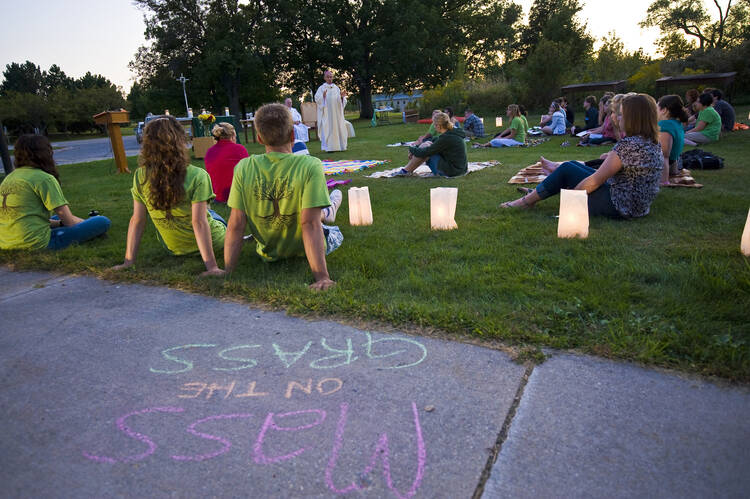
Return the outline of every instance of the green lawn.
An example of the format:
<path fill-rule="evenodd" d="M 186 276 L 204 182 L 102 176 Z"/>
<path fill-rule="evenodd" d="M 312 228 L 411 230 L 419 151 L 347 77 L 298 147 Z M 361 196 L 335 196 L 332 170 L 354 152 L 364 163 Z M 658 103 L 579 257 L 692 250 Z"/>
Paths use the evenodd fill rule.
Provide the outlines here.
<path fill-rule="evenodd" d="M 339 285 L 326 293 L 310 293 L 311 274 L 304 258 L 269 265 L 261 263 L 251 247 L 245 247 L 238 270 L 228 279 L 198 279 L 203 266 L 199 257 L 170 257 L 156 240 L 154 226 L 147 227 L 136 269 L 117 274 L 106 269 L 122 261 L 131 206 L 131 175 L 110 175 L 111 160 L 61 167 L 62 186 L 75 214 L 83 215 L 95 208 L 114 222 L 107 238 L 56 253 L 0 252 L 0 263 L 13 264 L 16 268 L 84 272 L 108 278 L 164 284 L 216 296 L 234 297 L 300 314 L 332 318 L 496 345 L 504 344 L 537 359 L 536 347 L 575 349 L 605 356 L 750 382 L 750 261 L 739 252 L 740 238 L 750 206 L 750 132 L 737 132 L 706 148 L 726 158 L 724 170 L 694 173 L 705 188 L 668 190 L 661 192 L 647 217 L 629 222 L 592 218 L 588 240 L 563 240 L 556 238 L 557 197 L 527 211 L 499 210 L 498 203 L 518 196 L 507 180 L 520 168 L 536 161 L 541 153 L 552 160 L 595 158 L 609 148 L 560 147 L 561 137 L 529 149 L 469 150 L 470 161 L 498 159 L 502 165 L 458 179 L 365 179 L 367 171 L 341 177 L 355 179 L 351 186 L 369 186 L 375 221 L 370 227 L 350 227 L 346 198 L 337 218 L 345 237 L 343 246 L 328 257 L 329 270 Z M 406 148 L 386 148 L 384 144 L 413 139 L 425 131 L 425 125 L 398 125 L 368 128 L 368 122 L 357 121 L 357 134 L 346 153 L 320 154 L 319 141 L 309 144 L 316 157 L 338 159 L 391 159 L 391 168 L 406 163 Z M 438 186 L 458 186 L 457 230 L 437 233 L 429 229 L 429 188 Z M 251 153 L 262 152 L 256 143 L 248 147 Z M 738 117 L 747 116 L 748 108 L 738 108 Z M 226 216 L 225 206 L 216 209 Z M 484 119 L 491 126 L 494 117 Z"/>

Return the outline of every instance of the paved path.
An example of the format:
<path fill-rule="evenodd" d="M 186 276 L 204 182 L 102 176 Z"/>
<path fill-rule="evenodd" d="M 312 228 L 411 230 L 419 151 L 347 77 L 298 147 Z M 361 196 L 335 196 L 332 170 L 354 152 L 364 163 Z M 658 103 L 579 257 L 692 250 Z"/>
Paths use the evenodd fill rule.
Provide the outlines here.
<path fill-rule="evenodd" d="M 496 350 L 420 337 L 361 330 L 327 321 L 309 321 L 160 287 L 114 284 L 88 277 L 56 276 L 44 273 L 16 273 L 0 268 L 0 395 L 2 418 L 0 482 L 6 495 L 14 497 L 336 497 L 468 497 L 483 491 L 483 497 L 708 497 L 746 497 L 750 486 L 750 392 L 744 388 L 730 388 L 595 358 L 554 353 L 547 362 L 527 370 Z"/>
<path fill-rule="evenodd" d="M 97 138 L 69 141 L 53 142 L 52 145 L 55 149 L 53 153 L 56 164 L 62 165 L 101 160 L 110 159 L 114 162 L 114 159 L 109 138 Z M 140 148 L 135 136 L 123 136 L 123 142 L 125 149 L 126 156 L 134 156 L 139 154 Z M 2 161 L 0 161 L 0 171 L 4 171 Z M 12 157 L 12 146 L 10 146 L 10 153 Z"/>
<path fill-rule="evenodd" d="M 114 158 L 109 138 L 90 139 L 58 142 L 53 142 L 53 147 L 59 147 L 54 152 L 54 158 L 57 164 L 61 165 L 93 161 Z M 139 154 L 140 148 L 135 136 L 123 136 L 123 142 L 125 149 L 126 156 L 134 156 Z"/>

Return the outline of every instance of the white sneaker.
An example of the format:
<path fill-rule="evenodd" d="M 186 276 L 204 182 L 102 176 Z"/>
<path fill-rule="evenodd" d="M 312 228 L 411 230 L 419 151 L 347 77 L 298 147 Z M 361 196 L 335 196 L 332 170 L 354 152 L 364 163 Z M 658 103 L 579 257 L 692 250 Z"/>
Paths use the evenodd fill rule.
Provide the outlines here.
<path fill-rule="evenodd" d="M 330 194 L 331 206 L 325 208 L 325 216 L 322 221 L 328 224 L 333 224 L 335 220 L 338 209 L 342 203 L 343 197 L 342 193 L 339 189 L 334 189 Z"/>

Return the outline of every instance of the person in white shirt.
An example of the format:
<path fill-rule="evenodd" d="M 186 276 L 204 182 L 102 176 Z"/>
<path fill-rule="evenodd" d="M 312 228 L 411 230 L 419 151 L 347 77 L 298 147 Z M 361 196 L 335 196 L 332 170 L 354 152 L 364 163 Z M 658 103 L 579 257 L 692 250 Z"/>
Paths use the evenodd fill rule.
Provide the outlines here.
<path fill-rule="evenodd" d="M 299 112 L 292 106 L 292 102 L 291 98 L 286 98 L 284 103 L 286 107 L 291 111 L 294 128 L 295 141 L 308 142 L 309 140 L 309 136 L 308 127 L 302 123 L 302 118 Z"/>

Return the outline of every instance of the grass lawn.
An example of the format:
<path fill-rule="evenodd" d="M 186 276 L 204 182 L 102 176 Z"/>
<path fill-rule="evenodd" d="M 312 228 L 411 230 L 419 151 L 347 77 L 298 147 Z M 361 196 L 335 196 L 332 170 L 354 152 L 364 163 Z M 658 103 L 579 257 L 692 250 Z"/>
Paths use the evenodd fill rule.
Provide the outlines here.
<path fill-rule="evenodd" d="M 113 220 L 108 237 L 59 252 L 0 252 L 0 262 L 18 268 L 90 273 L 101 277 L 170 285 L 213 296 L 234 297 L 304 315 L 323 316 L 496 345 L 501 342 L 538 359 L 538 347 L 571 348 L 607 357 L 625 359 L 750 382 L 750 260 L 739 253 L 740 238 L 750 205 L 750 132 L 737 132 L 724 137 L 718 144 L 703 147 L 726 158 L 724 170 L 693 172 L 703 189 L 662 190 L 647 217 L 629 222 L 593 218 L 587 240 L 561 240 L 556 237 L 557 196 L 528 211 L 500 210 L 497 204 L 519 196 L 507 181 L 518 169 L 536 161 L 541 153 L 552 160 L 595 158 L 609 147 L 560 147 L 561 137 L 534 148 L 469 150 L 469 161 L 497 159 L 503 164 L 459 179 L 366 179 L 367 171 L 339 177 L 355 180 L 350 186 L 369 186 L 375 221 L 370 227 L 350 227 L 346 198 L 337 218 L 345 237 L 343 246 L 327 258 L 331 276 L 339 285 L 324 294 L 307 291 L 312 278 L 305 258 L 271 264 L 263 264 L 248 245 L 244 248 L 237 272 L 227 279 L 197 279 L 204 267 L 199 256 L 172 257 L 160 246 L 151 223 L 146 230 L 136 268 L 117 274 L 106 269 L 122 261 L 131 206 L 131 175 L 110 175 L 111 160 L 61 167 L 62 186 L 74 213 L 82 215 L 95 208 Z M 309 143 L 312 154 L 325 159 L 390 159 L 389 169 L 406 162 L 406 148 L 387 148 L 384 144 L 416 138 L 428 128 L 423 125 L 399 125 L 368 128 L 369 122 L 356 121 L 357 135 L 345 153 L 320 154 L 320 142 Z M 458 186 L 457 231 L 436 232 L 429 229 L 429 188 L 438 186 Z M 260 145 L 249 144 L 250 153 L 261 153 Z M 738 117 L 747 116 L 748 108 L 738 108 Z M 494 117 L 485 118 L 490 133 Z M 136 158 L 129 158 L 132 171 L 136 165 Z M 215 209 L 227 216 L 226 206 Z"/>

